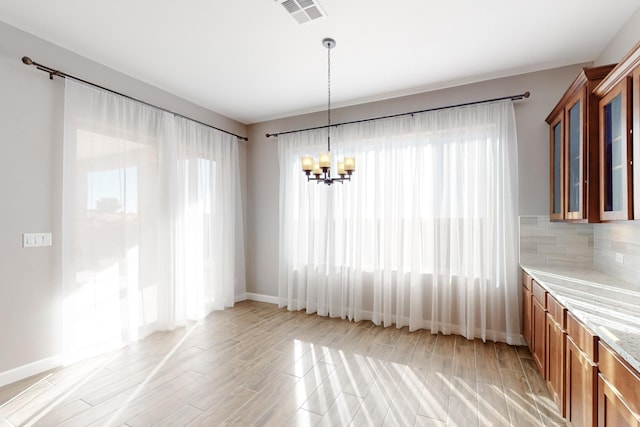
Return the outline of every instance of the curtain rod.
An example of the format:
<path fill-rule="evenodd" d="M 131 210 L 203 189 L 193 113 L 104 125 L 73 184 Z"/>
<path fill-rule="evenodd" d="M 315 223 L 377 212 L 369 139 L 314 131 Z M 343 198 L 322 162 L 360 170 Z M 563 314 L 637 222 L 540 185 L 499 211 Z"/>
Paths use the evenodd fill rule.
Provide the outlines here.
<path fill-rule="evenodd" d="M 452 105 L 421 110 L 390 115 L 364 119 L 345 122 L 330 125 L 332 127 L 336 127 L 341 125 L 345 125 L 380 120 L 428 112 L 446 109 L 493 102 L 510 99 L 511 100 L 518 100 L 530 97 L 530 92 L 527 91 L 521 94 L 502 97 L 491 99 L 470 102 Z M 276 133 L 267 133 L 265 137 L 277 137 L 280 135 L 325 128 L 329 127 L 329 125 L 321 126 L 307 128 Z"/>
<path fill-rule="evenodd" d="M 239 139 L 246 141 L 248 141 L 248 138 L 236 134 L 216 127 L 161 107 L 110 89 L 91 82 L 74 76 L 58 70 L 53 69 L 44 65 L 38 63 L 26 56 L 22 57 L 22 62 L 27 65 L 34 65 L 37 69 L 48 73 L 51 80 L 55 76 L 63 78 L 69 78 L 126 98 L 134 101 L 160 110 L 174 115 L 175 116 L 189 120 L 202 125 L 222 132 L 234 136 Z"/>

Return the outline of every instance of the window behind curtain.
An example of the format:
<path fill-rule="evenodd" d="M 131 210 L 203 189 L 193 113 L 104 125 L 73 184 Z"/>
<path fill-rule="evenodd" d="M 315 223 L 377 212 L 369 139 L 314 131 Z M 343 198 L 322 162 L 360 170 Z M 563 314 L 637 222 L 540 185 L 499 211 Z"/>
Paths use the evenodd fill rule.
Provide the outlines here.
<path fill-rule="evenodd" d="M 66 352 L 72 360 L 113 348 L 144 336 L 155 329 L 158 321 L 157 240 L 159 219 L 156 207 L 159 203 L 158 186 L 158 134 L 150 129 L 144 138 L 125 126 L 109 126 L 83 119 L 77 122 L 74 128 L 67 128 L 65 151 L 65 194 L 64 215 L 65 277 L 64 336 Z"/>
<path fill-rule="evenodd" d="M 119 346 L 155 331 L 184 326 L 188 319 L 197 320 L 214 310 L 234 305 L 235 293 L 245 293 L 242 218 L 240 199 L 237 141 L 234 137 L 183 118 L 71 80 L 65 79 L 65 135 L 63 165 L 63 288 L 64 294 L 63 329 L 64 350 L 68 361 Z"/>
<path fill-rule="evenodd" d="M 338 127 L 332 134 L 333 162 L 346 153 L 356 156 L 357 170 L 351 182 L 326 186 L 307 182 L 300 170 L 300 156 L 321 152 L 326 145 L 326 129 L 279 136 L 280 181 L 280 305 L 357 320 L 370 319 L 377 323 L 403 325 L 443 332 L 515 341 L 519 336 L 517 292 L 517 152 L 513 106 L 508 102 L 438 111 L 415 116 Z"/>

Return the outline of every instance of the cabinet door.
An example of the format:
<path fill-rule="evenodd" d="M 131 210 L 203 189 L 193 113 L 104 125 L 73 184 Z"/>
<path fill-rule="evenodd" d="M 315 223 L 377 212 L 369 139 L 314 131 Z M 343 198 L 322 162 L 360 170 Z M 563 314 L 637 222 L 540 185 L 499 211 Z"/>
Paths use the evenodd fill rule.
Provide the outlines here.
<path fill-rule="evenodd" d="M 532 309 L 532 295 L 530 291 L 524 286 L 523 287 L 523 335 L 526 342 L 530 350 L 533 352 L 532 339 L 532 317 L 531 313 Z"/>
<path fill-rule="evenodd" d="M 573 427 L 583 426 L 587 427 L 596 425 L 597 395 L 597 365 L 587 358 L 579 349 L 568 334 L 566 341 L 566 346 L 565 385 L 566 418 Z"/>
<path fill-rule="evenodd" d="M 566 146 L 565 153 L 566 157 L 565 166 L 566 170 L 564 195 L 565 219 L 585 219 L 584 174 L 586 166 L 585 159 L 585 121 L 583 120 L 584 114 L 584 91 L 580 91 L 567 105 L 565 115 L 565 125 L 566 131 L 565 142 Z"/>
<path fill-rule="evenodd" d="M 640 219 L 640 68 L 637 68 L 633 74 L 633 82 L 632 86 L 633 90 L 633 143 L 633 150 L 635 161 L 633 162 L 634 192 L 634 219 Z"/>
<path fill-rule="evenodd" d="M 564 219 L 564 140 L 564 110 L 561 110 L 551 123 L 550 128 L 550 220 L 559 220 Z"/>
<path fill-rule="evenodd" d="M 566 333 L 559 324 L 554 321 L 550 313 L 547 313 L 546 326 L 546 356 L 547 386 L 553 398 L 563 417 L 565 416 L 564 391 L 564 387 L 565 379 L 564 374 Z"/>
<path fill-rule="evenodd" d="M 546 345 L 545 341 L 546 319 L 546 310 L 534 296 L 532 306 L 532 356 L 542 375 L 546 380 L 545 363 L 545 351 Z"/>
<path fill-rule="evenodd" d="M 619 395 L 601 375 L 598 375 L 598 427 L 640 427 L 640 421 L 635 415 L 627 406 Z"/>
<path fill-rule="evenodd" d="M 630 121 L 628 103 L 628 81 L 625 79 L 600 100 L 600 190 L 601 200 L 600 214 L 601 220 L 624 220 L 632 218 L 632 189 L 630 163 L 631 159 L 630 131 L 629 127 Z"/>
<path fill-rule="evenodd" d="M 599 425 L 617 426 L 628 425 L 638 426 L 640 419 L 640 373 L 634 368 L 628 365 L 618 353 L 600 341 L 598 345 L 599 384 L 598 389 L 598 411 Z"/>

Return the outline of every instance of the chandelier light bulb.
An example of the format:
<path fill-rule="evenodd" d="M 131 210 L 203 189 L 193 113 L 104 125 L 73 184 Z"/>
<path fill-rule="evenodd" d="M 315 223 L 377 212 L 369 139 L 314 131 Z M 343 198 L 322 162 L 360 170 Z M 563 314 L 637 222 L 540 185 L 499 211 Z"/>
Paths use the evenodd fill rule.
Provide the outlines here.
<path fill-rule="evenodd" d="M 325 169 L 326 168 L 327 169 L 331 167 L 331 154 L 327 152 L 327 153 L 320 154 L 319 159 L 319 163 L 321 168 Z"/>
<path fill-rule="evenodd" d="M 313 170 L 313 158 L 308 156 L 304 156 L 301 161 L 302 165 L 302 169 L 304 172 L 308 172 Z"/>
<path fill-rule="evenodd" d="M 319 163 L 315 162 L 313 168 L 313 174 L 317 176 L 319 176 L 322 174 L 322 170 Z"/>
<path fill-rule="evenodd" d="M 352 172 L 356 171 L 355 170 L 355 157 L 345 157 L 344 160 L 344 167 L 345 171 Z"/>

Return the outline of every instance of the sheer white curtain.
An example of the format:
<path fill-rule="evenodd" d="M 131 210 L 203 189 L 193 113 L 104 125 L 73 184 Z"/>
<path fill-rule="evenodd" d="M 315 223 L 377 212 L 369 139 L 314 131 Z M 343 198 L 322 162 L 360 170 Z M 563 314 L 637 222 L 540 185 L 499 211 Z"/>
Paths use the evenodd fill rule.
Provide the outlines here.
<path fill-rule="evenodd" d="M 326 151 L 326 129 L 281 135 L 278 142 L 280 169 L 280 227 L 279 288 L 280 306 L 354 320 L 371 319 L 375 324 L 407 326 L 412 330 L 423 328 L 436 332 L 461 334 L 466 337 L 520 343 L 517 260 L 517 150 L 515 120 L 512 103 L 508 101 L 442 110 L 406 117 L 342 126 L 332 131 L 333 171 L 338 157 L 349 153 L 356 156 L 357 170 L 351 182 L 329 186 L 306 182 L 300 167 L 300 156 Z"/>
<path fill-rule="evenodd" d="M 237 142 L 235 137 L 209 128 L 183 118 L 175 118 L 175 137 L 165 146 L 162 178 L 165 182 L 165 200 L 168 216 L 163 228 L 170 232 L 164 235 L 169 239 L 162 247 L 170 249 L 160 282 L 166 290 L 162 303 L 164 319 L 169 328 L 184 324 L 186 319 L 199 319 L 212 311 L 233 306 L 237 290 L 245 291 L 245 269 Z"/>
<path fill-rule="evenodd" d="M 244 272 L 242 220 L 239 204 L 237 142 L 233 137 L 162 111 L 66 78 L 65 90 L 63 176 L 63 274 L 64 294 L 63 331 L 64 351 L 68 360 L 73 360 L 136 340 L 154 331 L 184 325 L 187 319 L 199 319 L 212 310 L 233 305 L 235 293 L 244 293 Z"/>

